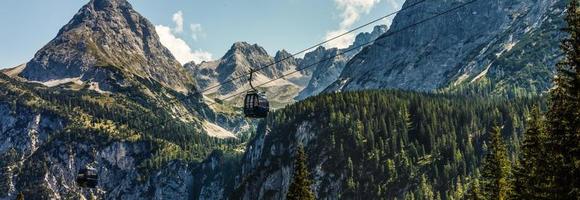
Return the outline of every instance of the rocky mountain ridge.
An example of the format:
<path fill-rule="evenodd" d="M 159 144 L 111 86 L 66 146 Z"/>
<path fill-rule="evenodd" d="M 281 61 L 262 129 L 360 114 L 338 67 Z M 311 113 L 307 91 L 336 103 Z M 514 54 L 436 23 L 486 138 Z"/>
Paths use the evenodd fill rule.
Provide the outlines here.
<path fill-rule="evenodd" d="M 138 14 L 126 0 L 91 0 L 73 18 L 50 43 L 41 49 L 29 63 L 9 70 L 3 70 L 0 79 L 0 199 L 14 199 L 20 192 L 28 199 L 182 199 L 199 198 L 200 193 L 194 193 L 194 177 L 206 176 L 202 162 L 215 150 L 236 154 L 240 149 L 250 125 L 242 118 L 212 111 L 203 101 L 203 97 L 199 94 L 191 76 L 160 43 L 153 27 L 145 18 Z M 95 167 L 100 175 L 98 189 L 81 188 L 74 182 L 79 169 L 87 166 Z M 197 188 L 216 187 L 205 183 L 195 184 Z"/>
<path fill-rule="evenodd" d="M 264 48 L 256 44 L 250 44 L 246 42 L 236 42 L 221 59 L 215 61 L 205 62 L 198 64 L 188 62 L 185 66 L 193 75 L 201 90 L 208 96 L 215 98 L 222 98 L 245 91 L 250 89 L 248 73 L 252 70 L 262 69 L 254 73 L 252 82 L 255 87 L 261 84 L 281 77 L 287 73 L 296 70 L 297 66 L 300 61 L 284 50 L 278 51 L 274 57 L 270 56 Z M 302 75 L 298 73 L 294 76 L 286 77 L 272 82 L 261 87 L 268 94 L 275 106 L 285 105 L 293 102 L 293 98 L 303 87 L 300 82 Z M 241 101 L 238 97 L 237 98 L 227 100 L 237 105 Z M 216 88 L 221 83 L 226 83 Z"/>
<path fill-rule="evenodd" d="M 277 99 L 281 106 L 304 98 L 318 94 L 338 78 L 348 60 L 370 43 L 388 30 L 386 25 L 375 26 L 372 32 L 358 34 L 353 44 L 347 48 L 343 49 L 319 47 L 310 52 L 306 53 L 303 59 L 295 58 L 285 50 L 278 51 L 274 57 L 270 56 L 263 47 L 245 42 L 236 42 L 220 60 L 205 62 L 199 64 L 189 63 L 185 66 L 194 76 L 202 91 L 225 82 L 227 83 L 213 91 L 221 96 L 236 93 L 242 88 L 249 89 L 248 81 L 250 69 L 263 69 L 255 73 L 254 86 L 283 76 L 299 69 L 304 69 L 299 72 L 263 87 L 272 99 Z M 239 79 L 229 82 L 229 80 L 236 77 L 243 77 Z"/>
<path fill-rule="evenodd" d="M 190 91 L 201 90 L 288 56 L 289 52 L 279 51 L 273 58 L 260 46 L 241 42 L 234 44 L 221 60 L 197 64 L 189 63 L 184 70 L 158 41 L 148 22 L 134 11 L 125 0 L 91 0 L 67 26 L 25 66 L 5 71 L 8 75 L 28 78 L 26 83 L 0 73 L 0 199 L 13 199 L 20 192 L 33 199 L 224 199 L 231 198 L 254 199 L 284 199 L 292 174 L 292 155 L 299 144 L 304 145 L 310 156 L 309 167 L 314 179 L 313 189 L 319 198 L 338 199 L 364 193 L 369 199 L 385 196 L 402 198 L 412 195 L 420 186 L 421 175 L 446 174 L 444 179 L 426 179 L 448 196 L 459 180 L 466 181 L 477 164 L 477 158 L 465 157 L 475 162 L 461 163 L 463 156 L 481 153 L 481 140 L 492 121 L 505 120 L 513 123 L 506 130 L 514 133 L 506 137 L 517 138 L 527 106 L 535 103 L 528 99 L 517 101 L 502 100 L 490 103 L 483 99 L 476 99 L 482 106 L 468 107 L 474 105 L 469 99 L 401 92 L 380 92 L 332 94 L 312 98 L 276 112 L 256 128 L 242 119 L 214 112 L 204 102 L 204 96 Z M 546 89 L 556 55 L 564 1 L 548 0 L 522 0 L 518 1 L 480 1 L 468 9 L 418 30 L 407 32 L 403 36 L 382 41 L 360 50 L 359 54 L 339 57 L 299 76 L 289 78 L 268 88 L 272 100 L 283 106 L 294 99 L 301 86 L 310 88 L 302 97 L 314 95 L 337 77 L 327 91 L 397 88 L 420 90 L 452 89 L 490 84 L 495 92 L 511 87 Z M 340 54 L 341 50 L 318 48 L 303 59 L 289 59 L 256 75 L 257 82 L 266 81 L 318 59 Z M 399 14 L 393 25 L 393 30 L 464 1 L 455 0 L 426 3 L 423 7 Z M 78 187 L 73 181 L 79 169 L 88 165 L 96 167 L 101 177 L 98 189 L 89 190 Z M 258 133 L 247 145 L 240 139 L 211 137 L 206 128 L 225 127 L 226 131 Z M 242 79 L 214 92 L 215 97 L 248 88 L 246 79 Z M 444 128 L 432 121 L 445 118 L 456 123 Z M 379 34 L 361 34 L 355 42 L 368 41 Z M 372 132 L 377 124 L 385 124 L 381 133 Z M 434 144 L 444 147 L 438 151 L 428 152 Z M 115 22 L 107 25 L 96 19 L 105 19 Z M 373 98 L 357 98 L 357 94 L 369 95 Z M 490 115 L 482 114 L 489 110 L 499 110 Z M 543 51 L 530 54 L 529 49 L 539 49 Z M 312 76 L 308 87 L 303 79 Z M 414 154 L 406 160 L 399 155 Z M 149 126 L 161 122 L 169 122 L 161 126 Z M 469 107 L 468 113 L 456 110 Z M 420 166 L 410 171 L 410 165 Z M 406 145 L 418 145 L 407 149 Z"/>
<path fill-rule="evenodd" d="M 31 81 L 43 82 L 60 80 L 65 82 L 72 79 L 79 80 L 85 83 L 96 83 L 107 89 L 106 85 L 124 85 L 123 80 L 110 81 L 106 79 L 112 71 L 105 67 L 112 67 L 117 71 L 157 81 L 166 86 L 181 92 L 188 92 L 196 90 L 193 80 L 184 68 L 176 60 L 168 49 L 161 44 L 154 27 L 147 19 L 136 12 L 126 0 L 92 0 L 82 7 L 69 23 L 62 28 L 54 39 L 36 53 L 33 59 L 27 63 L 25 68 L 19 75 Z"/>
<path fill-rule="evenodd" d="M 341 75 L 326 91 L 342 91 L 372 89 L 393 88 L 411 90 L 430 91 L 477 85 L 489 85 L 495 93 L 503 93 L 513 87 L 534 92 L 542 92 L 549 88 L 549 79 L 553 71 L 553 67 L 560 54 L 558 49 L 559 41 L 564 36 L 558 29 L 564 26 L 562 19 L 565 2 L 557 0 L 495 1 L 477 1 L 443 17 L 439 17 L 421 24 L 407 28 L 414 23 L 460 5 L 465 1 L 456 0 L 443 2 L 425 2 L 398 14 L 394 19 L 393 24 L 386 37 L 365 49 L 350 61 Z M 529 77 L 542 78 L 538 81 L 528 81 Z M 417 2 L 416 0 L 408 0 L 405 5 Z M 528 52 L 531 48 L 541 50 L 538 52 Z"/>
<path fill-rule="evenodd" d="M 313 51 L 306 54 L 301 64 L 300 68 L 304 68 L 312 66 L 311 78 L 307 86 L 300 92 L 296 98 L 298 100 L 302 100 L 308 97 L 317 95 L 326 89 L 330 85 L 337 80 L 348 61 L 361 51 L 364 47 L 373 43 L 371 42 L 388 31 L 388 26 L 384 25 L 375 26 L 371 32 L 364 32 L 357 35 L 352 45 L 344 49 L 330 48 L 319 47 Z"/>

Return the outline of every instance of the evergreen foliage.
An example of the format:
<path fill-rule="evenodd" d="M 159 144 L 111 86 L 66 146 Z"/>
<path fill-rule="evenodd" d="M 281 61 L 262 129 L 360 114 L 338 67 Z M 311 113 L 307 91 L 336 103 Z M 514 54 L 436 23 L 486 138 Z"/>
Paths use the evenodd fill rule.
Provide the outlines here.
<path fill-rule="evenodd" d="M 36 112 L 54 115 L 65 120 L 64 125 L 64 130 L 53 134 L 46 145 L 49 146 L 53 143 L 65 142 L 69 144 L 83 143 L 98 148 L 119 140 L 137 143 L 144 143 L 152 154 L 141 157 L 137 162 L 140 170 L 154 170 L 173 160 L 182 160 L 190 162 L 199 162 L 206 158 L 211 152 L 217 149 L 230 152 L 238 148 L 248 140 L 224 139 L 220 139 L 208 136 L 202 128 L 198 113 L 214 114 L 207 108 L 197 102 L 195 94 L 188 96 L 166 89 L 158 83 L 147 80 L 143 80 L 142 84 L 135 84 L 113 94 L 100 94 L 87 89 L 73 90 L 55 87 L 51 88 L 44 87 L 34 84 L 18 81 L 0 73 L 0 105 L 7 105 L 17 113 L 29 109 Z M 177 114 L 172 110 L 181 110 Z"/>
<path fill-rule="evenodd" d="M 545 123 L 541 118 L 541 113 L 537 107 L 532 110 L 532 111 L 527 130 L 524 134 L 524 139 L 523 144 L 521 147 L 521 153 L 519 163 L 515 166 L 514 175 L 515 180 L 514 185 L 514 199 L 551 199 L 553 198 L 549 190 L 550 187 L 545 179 L 548 176 L 551 169 L 548 168 L 548 159 L 550 159 L 546 146 L 547 138 L 545 132 Z"/>
<path fill-rule="evenodd" d="M 481 191 L 479 181 L 478 179 L 475 179 L 469 188 L 469 189 L 464 199 L 469 200 L 483 200 L 484 198 Z"/>
<path fill-rule="evenodd" d="M 293 179 L 292 183 L 289 188 L 287 195 L 287 200 L 314 200 L 315 197 L 311 190 L 311 186 L 312 182 L 310 179 L 310 175 L 308 171 L 307 162 L 307 156 L 302 146 L 298 148 L 297 154 L 295 160 Z"/>
<path fill-rule="evenodd" d="M 570 35 L 562 43 L 561 47 L 565 54 L 564 58 L 557 66 L 557 74 L 554 80 L 554 87 L 551 91 L 551 106 L 547 114 L 548 148 L 553 159 L 550 167 L 552 172 L 548 177 L 549 184 L 553 186 L 553 194 L 556 194 L 555 199 L 574 199 L 580 197 L 580 14 L 578 8 L 578 0 L 572 0 L 569 4 L 567 14 L 565 19 L 568 25 L 564 30 Z"/>
<path fill-rule="evenodd" d="M 516 98 L 512 99 L 475 97 L 400 91 L 382 90 L 328 94 L 312 97 L 272 113 L 261 126 L 261 130 L 268 129 L 267 138 L 259 149 L 263 149 L 261 160 L 268 160 L 273 162 L 258 164 L 255 170 L 261 172 L 243 177 L 247 182 L 241 184 L 239 189 L 251 184 L 263 173 L 274 173 L 281 168 L 293 162 L 291 154 L 282 154 L 277 150 L 293 148 L 300 143 L 304 143 L 308 152 L 317 152 L 309 156 L 309 161 L 321 164 L 320 169 L 326 173 L 344 177 L 342 184 L 343 191 L 336 198 L 353 199 L 388 199 L 392 198 L 437 199 L 461 199 L 465 197 L 473 176 L 479 167 L 485 151 L 484 142 L 496 122 L 505 125 L 500 134 L 507 139 L 514 141 L 525 129 L 526 124 L 524 118 L 532 106 L 541 102 L 541 98 Z M 514 154 L 518 145 L 511 145 L 506 148 L 506 153 Z M 330 191 L 326 182 L 320 186 L 319 191 Z M 263 132 L 258 132 L 257 138 L 265 137 Z M 309 136 L 300 135 L 296 132 L 313 134 Z M 332 194 L 323 194 L 324 197 Z M 311 172 L 316 169 L 309 168 Z"/>
<path fill-rule="evenodd" d="M 523 154 L 520 158 L 520 165 L 516 171 L 516 186 L 514 186 L 514 199 L 580 199 L 580 65 L 580 15 L 577 0 L 573 0 L 569 2 L 565 19 L 567 26 L 564 30 L 569 36 L 562 41 L 561 48 L 565 55 L 563 59 L 556 66 L 557 72 L 554 82 L 554 86 L 550 92 L 550 106 L 544 122 L 539 115 L 538 111 L 535 111 L 525 136 L 525 140 L 522 149 Z"/>
<path fill-rule="evenodd" d="M 511 194 L 511 168 L 511 164 L 507 157 L 507 150 L 501 135 L 501 127 L 495 127 L 492 131 L 490 135 L 489 147 L 488 152 L 483 163 L 482 172 L 482 194 L 484 198 L 490 200 L 494 199 L 503 200 L 508 199 Z"/>

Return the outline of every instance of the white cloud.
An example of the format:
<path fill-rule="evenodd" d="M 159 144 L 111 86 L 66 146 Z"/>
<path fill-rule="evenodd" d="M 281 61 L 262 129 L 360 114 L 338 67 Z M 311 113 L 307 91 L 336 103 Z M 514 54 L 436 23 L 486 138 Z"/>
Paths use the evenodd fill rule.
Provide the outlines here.
<path fill-rule="evenodd" d="M 196 41 L 201 37 L 205 36 L 203 32 L 203 28 L 202 28 L 201 24 L 190 24 L 190 28 L 191 34 L 193 40 Z"/>
<path fill-rule="evenodd" d="M 176 25 L 176 28 L 173 30 L 177 33 L 179 33 L 183 32 L 184 25 L 183 12 L 181 11 L 179 11 L 173 15 L 173 21 Z"/>
<path fill-rule="evenodd" d="M 392 9 L 397 9 L 397 10 L 401 8 L 403 6 L 400 3 L 395 0 L 387 0 L 386 2 L 389 4 Z"/>
<path fill-rule="evenodd" d="M 326 47 L 330 47 L 345 48 L 351 45 L 354 41 L 356 36 L 354 33 L 350 33 L 337 38 L 325 44 Z M 338 36 L 348 31 L 349 30 L 343 29 L 339 29 L 341 30 L 338 30 L 327 32 L 325 40 L 328 40 Z"/>
<path fill-rule="evenodd" d="M 175 28 L 171 28 L 167 26 L 161 25 L 155 25 L 156 31 L 160 38 L 160 42 L 168 49 L 181 64 L 184 64 L 193 61 L 196 63 L 200 63 L 203 61 L 208 61 L 212 60 L 212 54 L 208 52 L 204 51 L 200 49 L 194 50 L 181 38 L 175 35 L 184 31 L 184 20 L 182 11 L 178 11 L 173 15 L 172 19 L 175 24 Z M 192 23 L 191 29 L 194 34 L 201 34 L 201 25 L 195 26 Z"/>
<path fill-rule="evenodd" d="M 327 40 L 348 31 L 360 18 L 362 14 L 368 14 L 374 6 L 380 2 L 380 0 L 334 0 L 337 6 L 337 9 L 341 10 L 341 21 L 338 29 L 331 31 L 327 32 L 325 39 Z M 327 47 L 332 47 L 345 48 L 349 46 L 354 41 L 355 37 L 355 33 L 350 33 L 326 44 Z M 389 3 L 393 3 L 392 0 L 389 0 Z"/>
<path fill-rule="evenodd" d="M 173 32 L 176 32 L 179 27 L 179 23 L 176 23 L 177 26 L 174 30 L 169 27 L 161 25 L 155 25 L 156 31 L 160 38 L 160 42 L 171 51 L 174 56 L 180 63 L 184 64 L 193 60 L 195 63 L 199 63 L 203 61 L 207 61 L 212 60 L 212 54 L 208 52 L 201 50 L 192 50 L 190 46 L 182 39 L 173 34 Z"/>

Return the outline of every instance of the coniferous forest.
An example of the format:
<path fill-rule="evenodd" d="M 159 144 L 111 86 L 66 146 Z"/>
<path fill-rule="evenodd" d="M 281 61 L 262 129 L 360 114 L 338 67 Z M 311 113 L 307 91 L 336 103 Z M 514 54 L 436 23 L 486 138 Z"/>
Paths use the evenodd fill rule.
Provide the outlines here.
<path fill-rule="evenodd" d="M 570 1 L 565 19 L 568 26 L 563 30 L 569 35 L 560 45 L 566 56 L 558 64 L 553 88 L 549 91 L 547 98 L 516 95 L 525 97 L 491 97 L 487 95 L 462 91 L 462 95 L 446 94 L 431 94 L 396 91 L 371 91 L 328 94 L 310 98 L 277 112 L 261 126 L 272 140 L 264 142 L 265 148 L 295 148 L 303 143 L 311 143 L 312 148 L 307 150 L 309 163 L 324 163 L 308 168 L 315 171 L 319 168 L 338 174 L 347 174 L 341 183 L 348 189 L 336 197 L 348 199 L 379 199 L 386 196 L 403 199 L 580 199 L 580 159 L 580 58 L 580 15 L 576 1 Z M 269 171 L 293 161 L 284 159 L 285 155 L 273 155 L 271 159 L 275 162 L 257 169 Z M 332 191 L 324 186 L 314 186 L 308 182 L 304 187 L 317 188 L 323 191 Z M 316 136 L 309 136 L 307 132 L 316 132 Z M 300 175 L 306 172 L 295 171 Z M 280 147 L 273 144 L 285 144 Z"/>
<path fill-rule="evenodd" d="M 460 80 L 432 90 L 412 90 L 380 88 L 326 91 L 270 112 L 265 119 L 247 118 L 239 107 L 219 97 L 208 103 L 209 96 L 200 91 L 192 77 L 187 77 L 183 87 L 191 92 L 178 92 L 162 82 L 176 77 L 154 79 L 122 67 L 130 62 L 104 62 L 90 67 L 107 72 L 102 83 L 109 83 L 110 91 L 96 90 L 93 85 L 70 82 L 50 87 L 9 73 L 12 69 L 0 72 L 0 137 L 5 140 L 0 142 L 0 199 L 146 199 L 150 198 L 163 199 L 278 199 L 301 200 L 323 199 L 474 200 L 580 200 L 580 12 L 578 0 L 558 3 L 548 17 L 549 21 L 564 13 L 565 28 L 550 36 L 566 35 L 559 46 L 563 55 L 556 65 L 551 88 L 547 90 L 551 67 L 543 66 L 533 69 L 533 64 L 552 62 L 553 55 L 527 62 L 527 57 L 542 57 L 551 42 L 527 38 L 523 47 L 515 42 L 499 53 L 486 55 L 501 58 L 497 66 L 511 66 L 518 69 L 490 69 L 492 63 L 479 74 L 459 74 Z M 96 189 L 80 187 L 77 178 L 81 169 L 94 169 L 99 177 Z M 537 42 L 541 48 L 516 61 L 508 60 L 521 54 L 509 52 L 511 48 L 522 49 L 535 47 Z M 527 73 L 529 69 L 529 75 L 502 82 L 497 80 L 511 76 L 510 72 Z M 244 63 L 235 59 L 245 56 L 233 49 L 231 58 L 233 63 Z M 84 47 L 91 51 L 105 50 L 95 44 Z M 381 48 L 361 47 L 362 54 L 368 53 Z M 348 63 L 366 63 L 363 55 Z M 365 84 L 374 80 L 359 80 L 351 84 Z M 555 20 L 543 26 L 555 26 L 562 21 Z M 106 5 L 113 0 L 91 0 Z M 199 67 L 228 61 L 202 63 Z M 129 18 L 133 13 L 127 11 L 120 14 Z M 215 133 L 231 133 L 224 138 Z M 512 12 L 514 19 L 525 18 Z M 504 52 L 513 56 L 500 56 Z M 445 78 L 457 76 L 445 74 Z"/>
<path fill-rule="evenodd" d="M 394 91 L 363 91 L 321 95 L 287 107 L 271 116 L 261 125 L 262 134 L 269 134 L 262 149 L 291 149 L 302 143 L 308 143 L 306 150 L 308 157 L 308 163 L 320 163 L 325 160 L 321 166 L 325 171 L 346 175 L 342 184 L 348 189 L 339 197 L 344 198 L 369 198 L 374 199 L 386 196 L 395 196 L 414 199 L 463 199 L 476 178 L 494 172 L 494 163 L 489 164 L 490 170 L 481 169 L 482 155 L 500 150 L 503 154 L 495 159 L 505 166 L 518 158 L 521 133 L 527 128 L 526 116 L 530 116 L 534 106 L 543 106 L 542 98 L 518 98 L 514 99 L 471 97 L 452 95 Z M 265 159 L 275 162 L 256 170 L 262 172 L 276 169 L 293 161 L 294 156 L 289 154 L 276 154 Z M 510 146 L 495 147 L 504 141 L 510 141 Z M 413 192 L 400 194 L 410 188 Z M 315 134 L 309 136 L 299 135 L 308 133 Z M 486 182 L 482 181 L 481 185 L 491 185 Z M 249 185 L 252 181 L 252 176 L 247 181 Z M 311 171 L 314 166 L 309 164 Z M 507 171 L 499 175 L 504 176 Z"/>

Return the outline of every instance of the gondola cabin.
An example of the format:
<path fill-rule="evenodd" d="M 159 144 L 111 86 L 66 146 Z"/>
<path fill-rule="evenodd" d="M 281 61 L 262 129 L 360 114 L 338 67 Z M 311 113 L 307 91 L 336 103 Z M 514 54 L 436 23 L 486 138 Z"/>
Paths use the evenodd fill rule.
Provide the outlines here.
<path fill-rule="evenodd" d="M 93 168 L 84 167 L 86 168 L 81 168 L 79 171 L 76 181 L 79 186 L 87 188 L 94 188 L 96 187 L 98 183 L 98 179 L 97 170 Z"/>
<path fill-rule="evenodd" d="M 251 118 L 263 118 L 267 117 L 269 110 L 269 103 L 267 99 L 265 94 L 257 91 L 256 90 L 252 90 L 247 93 L 245 97 L 244 104 L 244 113 L 246 117 Z"/>

